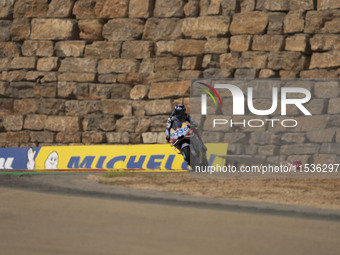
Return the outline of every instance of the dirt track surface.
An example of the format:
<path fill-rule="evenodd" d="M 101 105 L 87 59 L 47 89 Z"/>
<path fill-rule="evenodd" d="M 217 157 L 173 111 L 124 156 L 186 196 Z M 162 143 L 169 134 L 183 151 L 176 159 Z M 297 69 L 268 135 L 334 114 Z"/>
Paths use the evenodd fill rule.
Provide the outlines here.
<path fill-rule="evenodd" d="M 199 196 L 248 201 L 258 201 L 282 204 L 288 204 L 327 209 L 340 210 L 340 179 L 285 179 L 281 178 L 275 179 L 232 179 L 210 178 L 202 178 L 202 175 L 198 175 L 187 173 L 122 173 L 112 172 L 101 176 L 97 175 L 89 176 L 89 179 L 97 181 L 101 183 L 121 186 L 125 186 L 136 189 L 154 190 Z"/>
<path fill-rule="evenodd" d="M 202 209 L 178 206 L 135 202 L 86 197 L 39 193 L 25 190 L 19 190 L 0 188 L 0 199 L 1 203 L 0 212 L 0 246 L 1 254 L 12 255 L 26 254 L 24 255 L 91 254 L 105 255 L 112 254 L 137 254 L 141 255 L 176 254 L 196 255 L 205 254 L 250 254 L 254 255 L 273 254 L 279 255 L 294 254 L 304 255 L 337 254 L 340 249 L 339 237 L 340 233 L 340 222 L 262 214 L 246 213 L 223 210 Z"/>

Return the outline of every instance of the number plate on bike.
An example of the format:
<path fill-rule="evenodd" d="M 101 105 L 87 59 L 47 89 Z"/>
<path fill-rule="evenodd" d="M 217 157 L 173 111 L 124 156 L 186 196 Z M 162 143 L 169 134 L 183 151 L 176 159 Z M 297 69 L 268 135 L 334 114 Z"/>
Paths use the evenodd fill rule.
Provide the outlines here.
<path fill-rule="evenodd" d="M 170 138 L 173 139 L 177 139 L 178 137 L 187 135 L 187 134 L 190 130 L 190 128 L 186 125 L 184 126 L 183 127 L 176 130 L 172 132 L 171 131 Z"/>

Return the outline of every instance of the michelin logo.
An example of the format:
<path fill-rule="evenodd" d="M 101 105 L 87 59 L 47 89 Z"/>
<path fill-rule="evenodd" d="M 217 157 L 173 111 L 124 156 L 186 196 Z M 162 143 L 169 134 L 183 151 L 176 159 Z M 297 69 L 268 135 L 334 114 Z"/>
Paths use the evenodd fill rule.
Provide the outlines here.
<path fill-rule="evenodd" d="M 58 169 L 59 156 L 57 152 L 55 151 L 53 151 L 48 157 L 45 162 L 45 169 Z"/>
<path fill-rule="evenodd" d="M 56 151 L 52 151 L 54 152 L 51 152 L 45 161 L 45 165 L 44 163 L 45 169 L 58 169 L 58 165 L 59 159 L 58 153 Z M 28 148 L 30 149 L 27 152 L 27 165 L 26 165 L 28 170 L 34 170 L 35 168 L 35 160 L 34 158 L 36 154 L 36 150 L 35 152 L 32 148 Z"/>

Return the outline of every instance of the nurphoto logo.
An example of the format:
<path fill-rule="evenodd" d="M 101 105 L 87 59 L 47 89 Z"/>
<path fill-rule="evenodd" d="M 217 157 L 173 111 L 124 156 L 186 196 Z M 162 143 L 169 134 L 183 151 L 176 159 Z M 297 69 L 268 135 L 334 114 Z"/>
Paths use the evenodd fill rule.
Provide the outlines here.
<path fill-rule="evenodd" d="M 216 107 L 217 107 L 217 103 L 214 94 L 220 102 L 221 108 L 223 105 L 220 95 L 215 89 L 219 89 L 219 91 L 228 90 L 232 96 L 232 116 L 245 116 L 245 102 L 246 100 L 249 112 L 257 116 L 268 116 L 272 114 L 280 107 L 280 114 L 282 116 L 287 116 L 287 105 L 294 105 L 300 112 L 306 116 L 312 115 L 308 109 L 303 105 L 311 101 L 311 92 L 305 88 L 297 87 L 281 87 L 280 99 L 279 96 L 278 87 L 272 87 L 271 95 L 272 95 L 271 101 L 272 101 L 270 109 L 256 109 L 254 105 L 254 99 L 253 87 L 247 87 L 247 95 L 245 96 L 242 90 L 237 85 L 229 84 L 215 84 L 212 86 L 205 83 L 196 81 L 196 83 L 207 88 L 197 87 L 197 88 L 203 91 L 201 95 L 201 115 L 207 115 L 207 94 L 211 97 Z M 217 118 L 213 120 L 213 126 L 230 124 L 231 128 L 234 125 L 240 125 L 252 127 L 262 127 L 266 122 L 270 122 L 272 127 L 274 127 L 276 122 L 280 122 L 282 127 L 296 127 L 299 122 L 295 119 L 280 119 L 272 118 L 263 120 L 261 119 L 256 119 L 244 120 L 240 122 L 236 122 L 231 119 Z M 288 97 L 293 93 L 300 96 L 294 98 Z M 279 105 L 279 98 L 280 100 L 280 106 Z"/>

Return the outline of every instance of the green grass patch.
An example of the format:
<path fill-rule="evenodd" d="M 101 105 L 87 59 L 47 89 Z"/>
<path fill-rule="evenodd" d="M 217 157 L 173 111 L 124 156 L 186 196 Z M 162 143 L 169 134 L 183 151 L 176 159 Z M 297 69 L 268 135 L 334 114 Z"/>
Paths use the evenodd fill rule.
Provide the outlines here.
<path fill-rule="evenodd" d="M 45 172 L 35 171 L 15 171 L 11 172 L 9 171 L 7 172 L 3 171 L 5 172 L 0 172 L 0 176 L 1 174 L 6 175 L 4 174 L 11 175 L 31 175 L 52 174 L 59 173 L 55 171 L 51 172 L 43 171 Z"/>

